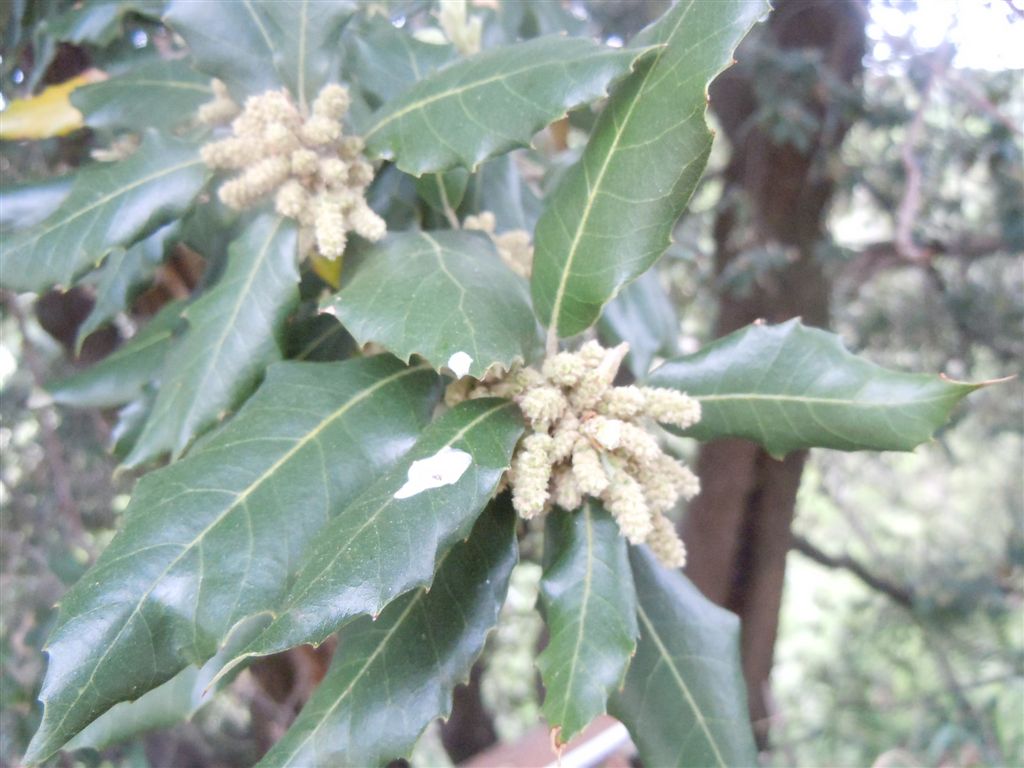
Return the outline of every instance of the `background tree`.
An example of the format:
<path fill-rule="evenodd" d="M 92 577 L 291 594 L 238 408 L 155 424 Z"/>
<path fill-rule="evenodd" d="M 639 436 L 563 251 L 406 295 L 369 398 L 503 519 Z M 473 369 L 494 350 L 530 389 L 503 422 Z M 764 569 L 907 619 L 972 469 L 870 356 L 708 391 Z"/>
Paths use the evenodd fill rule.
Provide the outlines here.
<path fill-rule="evenodd" d="M 769 23 L 736 54 L 741 63 L 717 81 L 710 96 L 732 151 L 723 175 L 722 197 L 714 226 L 716 274 L 721 287 L 715 335 L 726 335 L 754 321 L 778 322 L 798 316 L 811 325 L 829 327 L 830 281 L 817 254 L 826 234 L 826 213 L 836 187 L 831 164 L 856 113 L 864 49 L 865 6 L 857 3 L 823 3 L 794 0 L 777 4 Z M 706 595 L 741 616 L 744 667 L 752 718 L 763 723 L 769 714 L 765 691 L 771 671 L 793 514 L 807 452 L 794 452 L 781 463 L 753 443 L 733 439 L 712 443 L 702 449 L 697 471 L 710 479 L 687 513 L 681 529 L 692 555 L 686 571 Z M 750 269 L 749 262 L 759 256 L 777 260 L 751 283 L 738 285 L 735 276 Z"/>
<path fill-rule="evenodd" d="M 910 36 L 881 34 L 878 21 L 912 14 L 908 6 L 786 2 L 711 95 L 726 137 L 658 278 L 649 272 L 607 308 L 599 328 L 606 341 L 631 340 L 630 371 L 643 376 L 653 355 L 673 356 L 711 338 L 712 296 L 719 295 L 718 334 L 759 316 L 774 320 L 799 314 L 823 326 L 830 320 L 854 346 L 893 368 L 939 370 L 976 381 L 1009 373 L 1019 361 L 1020 281 L 1020 80 L 1011 73 L 966 72 L 951 48 L 919 54 Z M 706 493 L 682 520 L 691 544 L 691 575 L 710 595 L 741 613 L 752 710 L 763 736 L 771 725 L 771 762 L 865 764 L 873 759 L 1004 764 L 1020 753 L 1020 408 L 1004 389 L 987 391 L 959 428 L 912 458 L 813 454 L 800 493 L 794 573 L 782 592 L 794 498 L 806 458 L 797 453 L 780 463 L 738 440 L 705 450 L 701 461 Z M 5 347 L 28 365 L 11 373 L 5 392 L 5 488 L 13 491 L 4 514 L 4 598 L 17 600 L 19 623 L 4 626 L 4 732 L 22 741 L 4 744 L 6 754 L 20 755 L 30 731 L 41 644 L 54 599 L 104 547 L 126 499 L 97 479 L 90 494 L 78 486 L 106 475 L 95 442 L 110 426 L 123 454 L 138 437 L 138 416 L 153 405 L 148 393 L 119 413 L 93 417 L 51 407 L 38 389 L 58 363 L 24 296 L 5 297 Z M 92 62 L 113 74 L 179 44 L 157 20 L 160 4 L 107 4 L 78 8 L 56 3 L 9 7 L 4 56 L 7 94 L 65 80 Z M 445 229 L 489 200 L 499 213 L 498 227 L 534 228 L 540 192 L 549 198 L 601 111 L 581 108 L 540 136 L 537 150 L 479 173 L 468 186 L 456 171 L 433 189 L 387 167 L 374 189 L 391 226 Z M 123 297 L 131 307 L 112 324 L 104 281 L 39 300 L 34 315 L 68 348 L 85 336 L 84 358 L 95 359 L 166 302 L 216 290 L 227 250 L 209 235 L 230 225 L 220 217 L 167 251 L 161 239 Z M 189 749 L 187 761 L 248 764 L 279 738 L 323 673 L 323 659 L 299 651 L 264 661 L 197 716 L 207 741 Z M 559 30 L 596 32 L 621 45 L 643 25 L 635 5 L 599 4 L 572 15 L 553 2 L 472 8 L 469 19 L 433 17 L 417 4 L 394 6 L 394 19 L 429 40 L 472 50 L 475 20 L 487 45 Z M 78 166 L 88 149 L 121 153 L 84 90 L 75 97 L 93 128 L 61 138 L 3 147 L 5 181 Z M 509 719 L 536 717 L 525 692 L 501 676 L 502 662 L 523 650 L 506 641 L 496 645 L 483 671 L 486 703 L 498 707 L 498 731 L 509 733 Z M 285 356 L 326 358 L 351 356 L 353 341 L 300 310 Z M 52 184 L 3 190 L 3 227 L 23 228 L 67 193 L 60 178 Z M 512 585 L 524 598 L 502 625 L 535 628 L 528 611 L 541 572 L 521 570 Z M 148 737 L 146 750 L 155 764 L 179 764 L 185 743 L 173 735 Z M 822 566 L 841 575 L 828 578 L 827 609 L 811 609 L 808 569 Z M 363 70 L 369 111 L 398 94 Z M 351 26 L 352 67 L 363 66 L 361 43 L 389 30 Z M 203 702 L 188 688 L 160 722 L 174 722 Z M 768 685 L 779 610 L 786 600 L 774 697 Z M 303 279 L 307 312 L 312 288 L 335 278 L 320 265 Z M 1009 458 L 989 466 L 970 461 L 983 445 Z M 870 41 L 863 102 L 858 74 L 865 37 Z M 444 756 L 430 750 L 430 733 L 417 755 L 432 765 Z M 721 499 L 715 477 L 728 477 L 732 499 Z M 989 506 L 988 527 L 980 533 L 972 518 Z M 59 398 L 75 398 L 75 390 L 45 384 Z M 962 477 L 937 495 L 936 478 Z M 686 308 L 681 331 L 669 298 Z M 665 11 L 664 3 L 647 3 L 650 20 Z M 51 495 L 47 464 L 60 470 Z M 892 716 L 913 701 L 913 718 Z M 529 645 L 535 630 L 512 632 Z M 712 461 L 717 450 L 729 453 L 729 463 Z M 179 726 L 193 743 L 198 727 Z M 714 531 L 706 522 L 717 497 Z M 835 641 L 821 627 L 842 629 Z M 732 552 L 713 562 L 705 553 Z M 798 706 L 812 692 L 814 707 Z"/>

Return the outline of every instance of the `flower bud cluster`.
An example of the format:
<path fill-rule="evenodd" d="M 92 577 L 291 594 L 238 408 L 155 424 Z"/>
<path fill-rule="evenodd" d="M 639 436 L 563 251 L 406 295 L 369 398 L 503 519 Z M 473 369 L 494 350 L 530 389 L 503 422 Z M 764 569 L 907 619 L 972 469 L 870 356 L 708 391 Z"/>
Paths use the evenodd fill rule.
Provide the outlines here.
<path fill-rule="evenodd" d="M 231 120 L 231 135 L 203 146 L 202 157 L 208 167 L 238 171 L 236 175 L 220 186 L 219 197 L 229 208 L 244 209 L 273 194 L 277 213 L 298 221 L 310 233 L 320 255 L 333 260 L 344 253 L 349 231 L 375 242 L 386 234 L 386 223 L 367 205 L 364 192 L 374 177 L 374 167 L 362 156 L 363 142 L 359 137 L 343 135 L 342 120 L 351 102 L 347 89 L 339 84 L 327 84 L 312 104 L 312 113 L 304 116 L 285 90 L 270 91 L 249 98 L 240 111 L 218 80 L 214 82 L 215 100 L 200 108 L 200 120 L 210 123 Z"/>
<path fill-rule="evenodd" d="M 541 370 L 520 367 L 503 376 L 487 377 L 476 387 L 462 379 L 450 386 L 446 399 L 450 404 L 462 399 L 484 396 L 512 397 L 519 406 L 527 424 L 527 432 L 517 448 L 507 478 L 518 514 L 527 519 L 546 513 L 554 505 L 570 510 L 580 507 L 586 497 L 599 498 L 618 523 L 621 533 L 633 544 L 647 543 L 666 567 L 682 567 L 686 553 L 667 514 L 681 498 L 690 499 L 699 492 L 699 481 L 690 469 L 664 452 L 656 438 L 643 424 L 651 419 L 686 429 L 700 419 L 700 403 L 679 391 L 661 388 L 611 385 L 629 345 L 606 349 L 590 341 L 576 353 L 562 352 L 546 359 Z"/>
<path fill-rule="evenodd" d="M 465 229 L 485 232 L 491 239 L 504 263 L 516 274 L 528 279 L 531 274 L 534 249 L 531 243 L 530 233 L 525 230 L 517 229 L 499 233 L 495 233 L 496 221 L 494 214 L 489 211 L 484 211 L 479 214 L 466 217 L 462 225 Z"/>

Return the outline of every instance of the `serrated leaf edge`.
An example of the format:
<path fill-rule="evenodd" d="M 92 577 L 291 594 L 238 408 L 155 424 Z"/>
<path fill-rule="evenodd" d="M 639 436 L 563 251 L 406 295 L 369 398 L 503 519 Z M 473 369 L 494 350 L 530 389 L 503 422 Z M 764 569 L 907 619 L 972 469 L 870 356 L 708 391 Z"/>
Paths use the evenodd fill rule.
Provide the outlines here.
<path fill-rule="evenodd" d="M 106 650 L 94 666 L 92 674 L 75 699 L 68 707 L 63 718 L 51 728 L 50 732 L 59 730 L 86 691 L 90 688 L 97 672 L 115 646 L 121 635 L 159 583 L 182 558 L 193 549 L 200 540 L 242 502 L 247 498 L 287 461 L 331 424 L 350 410 L 354 406 L 380 389 L 404 376 L 425 370 L 427 366 L 414 366 L 403 369 L 378 380 L 358 393 L 321 421 L 317 427 L 309 431 L 267 469 L 236 496 L 232 503 L 186 545 L 181 552 L 153 581 L 142 597 L 138 599 L 132 612 L 123 622 L 118 634 L 110 641 Z M 61 746 L 52 747 L 43 755 L 38 747 L 32 748 L 42 730 L 38 730 L 33 738 L 25 757 L 25 764 L 30 765 L 35 764 L 55 753 Z M 227 663 L 208 685 L 207 690 L 212 687 L 240 661 L 236 659 Z M 48 705 L 44 699 L 42 703 L 44 715 Z M 42 650 L 48 653 L 48 643 Z"/>
<path fill-rule="evenodd" d="M 491 77 L 465 84 L 420 100 L 372 124 L 364 134 L 363 139 L 368 142 L 371 136 L 391 121 L 437 101 L 455 95 L 527 72 L 540 65 L 532 64 L 518 70 L 502 73 Z M 633 72 L 640 61 L 653 51 L 665 48 L 666 44 L 660 43 L 636 49 L 636 54 L 625 71 L 620 76 L 611 78 L 595 101 L 607 97 L 612 86 Z M 502 142 L 492 151 L 469 166 L 470 173 L 475 173 L 487 159 L 519 147 L 533 147 L 532 142 L 517 142 L 509 140 Z M 411 169 L 400 169 L 405 173 L 418 179 L 427 174 L 442 172 L 463 165 L 458 161 L 453 164 L 434 169 L 426 169 L 417 173 Z M 393 148 L 387 147 L 373 153 L 378 158 L 393 162 L 395 155 Z M 433 71 L 432 75 L 443 73 L 446 69 L 464 63 L 465 59 L 456 59 Z M 551 122 L 555 122 L 568 116 L 568 110 Z M 606 53 L 615 49 L 608 48 L 607 50 L 598 49 L 596 53 Z M 565 38 L 564 34 L 551 36 Z"/>
<path fill-rule="evenodd" d="M 310 639 L 300 643 L 318 647 L 332 634 L 359 616 L 376 615 L 393 601 L 415 590 L 428 586 L 437 570 L 440 562 L 449 552 L 457 539 L 457 535 L 452 541 L 441 541 L 437 551 L 444 549 L 440 559 L 436 552 L 427 576 L 412 581 L 404 591 L 391 595 L 387 601 L 377 606 L 376 612 L 372 609 L 346 617 L 329 632 L 319 639 Z M 464 437 L 466 433 L 494 415 L 506 409 L 517 408 L 513 402 L 506 400 L 500 400 L 491 408 L 478 415 L 470 422 L 462 427 L 442 445 L 437 450 L 449 447 Z M 211 680 L 211 686 L 239 664 L 252 657 L 261 657 L 279 652 L 278 648 L 244 651 L 226 663 L 220 672 Z M 394 496 L 390 497 L 363 521 L 362 525 L 352 537 L 353 540 L 394 501 Z M 271 613 L 275 621 L 287 612 L 294 604 L 295 597 L 289 595 L 289 604 Z M 490 492 L 492 497 L 500 482 L 500 475 Z M 323 568 L 317 578 L 331 567 L 332 563 Z M 416 370 L 428 367 L 420 365 Z M 468 522 L 473 523 L 479 515 Z M 258 635 L 254 640 L 254 645 L 259 639 Z M 345 548 L 339 546 L 339 553 Z"/>
<path fill-rule="evenodd" d="M 563 269 L 552 308 L 546 347 L 548 354 L 554 354 L 557 350 L 558 346 L 561 305 L 565 294 L 569 274 L 577 253 L 584 228 L 593 207 L 602 180 L 612 157 L 616 150 L 635 107 L 647 86 L 650 77 L 668 46 L 668 42 L 648 47 L 644 51 L 659 49 L 644 76 L 644 81 L 632 102 L 621 125 L 617 126 L 614 139 L 608 149 L 596 180 L 591 187 L 588 181 L 589 190 L 584 213 L 578 225 Z M 730 56 L 729 61 L 711 73 L 704 85 L 704 128 L 706 136 L 712 138 L 713 134 L 707 123 L 706 115 L 708 111 L 710 83 L 720 74 L 734 64 L 735 60 Z M 616 297 L 626 283 L 616 288 L 605 300 L 598 309 L 598 318 L 606 305 Z M 671 38 L 687 18 L 689 9 L 681 14 L 676 24 L 666 38 Z M 701 155 L 679 170 L 684 171 L 694 162 L 701 160 Z M 671 232 L 664 248 L 669 247 L 673 242 Z M 642 57 L 638 57 L 630 68 L 632 72 Z M 698 0 L 691 0 L 690 6 Z M 696 43 L 686 50 L 692 50 Z M 583 163 L 582 156 L 578 162 Z M 731 24 L 723 28 L 728 29 Z"/>

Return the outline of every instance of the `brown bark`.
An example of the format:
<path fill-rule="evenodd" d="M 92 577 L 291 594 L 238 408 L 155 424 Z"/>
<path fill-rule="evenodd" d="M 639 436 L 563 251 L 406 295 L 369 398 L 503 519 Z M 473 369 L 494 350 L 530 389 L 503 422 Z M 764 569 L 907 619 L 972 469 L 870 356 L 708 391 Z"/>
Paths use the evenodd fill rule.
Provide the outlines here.
<path fill-rule="evenodd" d="M 716 270 L 721 276 L 752 248 L 773 244 L 790 250 L 791 260 L 784 268 L 759 277 L 753 289 L 741 295 L 724 293 L 715 333 L 723 335 L 760 319 L 775 323 L 798 315 L 812 325 L 827 325 L 829 292 L 827 278 L 815 257 L 815 247 L 824 234 L 824 215 L 834 190 L 827 168 L 847 129 L 846 116 L 838 111 L 826 75 L 845 85 L 852 85 L 861 71 L 864 48 L 864 9 L 859 3 L 815 0 L 780 0 L 768 23 L 743 44 L 736 57 L 741 63 L 721 76 L 711 91 L 711 103 L 734 149 L 725 173 L 727 205 L 715 222 Z M 779 462 L 754 445 L 743 440 L 724 440 L 704 446 L 697 465 L 704 489 L 691 506 L 681 529 L 689 552 L 688 575 L 708 597 L 740 615 L 742 625 L 741 647 L 751 713 L 761 742 L 766 743 L 769 696 L 767 686 L 771 670 L 794 507 L 806 454 L 800 451 Z M 755 83 L 760 57 L 791 53 L 812 48 L 821 56 L 822 68 L 816 86 L 801 94 L 798 88 L 767 94 L 765 82 Z M 798 99 L 819 121 L 807 147 L 776 143 L 756 122 L 765 99 Z"/>

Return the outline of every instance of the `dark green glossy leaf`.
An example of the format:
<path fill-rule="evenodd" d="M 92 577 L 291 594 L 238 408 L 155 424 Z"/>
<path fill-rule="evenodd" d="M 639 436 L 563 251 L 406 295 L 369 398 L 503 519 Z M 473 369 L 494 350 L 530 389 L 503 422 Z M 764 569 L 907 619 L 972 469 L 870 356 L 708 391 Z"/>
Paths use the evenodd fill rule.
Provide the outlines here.
<path fill-rule="evenodd" d="M 469 172 L 463 168 L 455 168 L 442 173 L 425 174 L 415 180 L 418 194 L 436 211 L 447 216 L 454 216 L 464 197 L 470 176 Z"/>
<path fill-rule="evenodd" d="M 74 7 L 50 20 L 44 22 L 45 32 L 56 40 L 80 44 L 85 43 L 105 47 L 115 41 L 123 32 L 123 23 L 126 16 L 134 14 L 152 18 L 158 18 L 163 8 L 163 0 L 95 0 Z"/>
<path fill-rule="evenodd" d="M 936 375 L 897 373 L 856 357 L 844 348 L 838 336 L 791 321 L 774 326 L 752 325 L 718 340 L 696 354 L 668 361 L 651 373 L 649 384 L 683 390 L 701 401 L 702 420 L 684 434 L 704 440 L 727 436 L 748 438 L 761 444 L 776 458 L 801 448 L 822 447 L 844 450 L 910 450 L 929 439 L 961 399 L 984 384 L 959 383 Z"/>
<path fill-rule="evenodd" d="M 285 342 L 285 354 L 289 359 L 315 361 L 334 361 L 348 358 L 357 352 L 358 346 L 346 329 L 333 317 L 323 314 L 311 314 L 289 320 Z M 311 307 L 309 311 L 315 311 L 315 307 Z"/>
<path fill-rule="evenodd" d="M 200 668 L 190 666 L 171 679 L 134 701 L 117 704 L 88 726 L 69 742 L 66 749 L 73 750 L 88 748 L 99 750 L 156 729 L 169 727 L 192 718 L 197 712 L 212 701 L 216 692 L 231 681 L 225 677 L 219 684 L 211 685 L 216 674 L 227 660 L 250 640 L 266 622 L 268 617 L 258 616 L 240 623 L 217 654 Z"/>
<path fill-rule="evenodd" d="M 639 602 L 638 609 L 640 640 L 622 690 L 611 698 L 608 711 L 627 726 L 645 764 L 662 768 L 730 768 L 759 765 L 747 708 L 746 692 L 739 657 L 739 622 L 736 616 L 708 601 L 679 571 L 663 568 L 645 547 L 631 548 L 630 557 Z"/>
<path fill-rule="evenodd" d="M 56 403 L 76 407 L 106 408 L 124 404 L 138 397 L 146 385 L 158 375 L 162 363 L 172 344 L 173 333 L 179 324 L 183 307 L 182 302 L 174 302 L 164 307 L 140 332 L 111 354 L 83 371 L 48 385 L 48 390 Z"/>
<path fill-rule="evenodd" d="M 198 73 L 184 60 L 157 60 L 134 66 L 124 74 L 78 88 L 71 95 L 72 104 L 82 113 L 88 127 L 100 129 L 124 129 L 139 130 L 150 126 L 168 128 L 192 119 L 201 104 L 213 98 L 209 78 Z"/>
<path fill-rule="evenodd" d="M 545 534 L 545 559 L 547 563 L 541 583 L 541 597 L 550 637 L 548 644 L 537 660 L 546 692 L 542 712 L 551 727 L 560 729 L 558 740 L 564 744 L 605 711 L 609 694 L 621 684 L 635 648 L 637 635 L 636 594 L 630 569 L 626 540 L 620 535 L 617 523 L 596 501 L 589 501 L 577 512 L 558 511 L 548 516 Z"/>
<path fill-rule="evenodd" d="M 167 358 L 159 392 L 152 413 L 139 440 L 124 463 L 132 467 L 168 452 L 177 458 L 195 436 L 209 428 L 250 393 L 267 365 L 281 358 L 280 341 L 286 316 L 298 300 L 296 228 L 287 220 L 266 213 L 252 221 L 229 249 L 227 270 L 218 283 L 184 312 L 190 326 Z"/>
<path fill-rule="evenodd" d="M 232 420 L 187 458 L 144 476 L 136 488 L 122 527 L 90 571 L 62 599 L 60 612 L 48 644 L 49 664 L 42 690 L 43 719 L 25 761 L 44 760 L 98 716 L 118 702 L 130 700 L 165 682 L 190 664 L 201 664 L 213 656 L 238 621 L 275 610 L 304 558 L 304 552 L 333 516 L 398 461 L 411 446 L 434 405 L 436 376 L 425 367 L 407 368 L 393 358 L 380 356 L 341 363 L 283 363 L 270 367 L 264 384 Z"/>
<path fill-rule="evenodd" d="M 186 211 L 206 182 L 207 174 L 195 145 L 148 131 L 139 150 L 122 162 L 90 164 L 78 172 L 71 192 L 57 210 L 37 226 L 5 239 L 0 257 L 3 261 L 2 283 L 11 289 L 40 291 L 54 284 L 70 285 L 80 273 L 97 264 L 114 248 L 128 246 Z"/>
<path fill-rule="evenodd" d="M 180 232 L 179 222 L 171 222 L 127 249 L 116 249 L 110 253 L 94 276 L 95 291 L 93 308 L 77 331 L 76 344 L 79 351 L 86 337 L 98 328 L 129 309 L 129 305 L 136 293 L 151 282 L 169 247 L 177 238 Z"/>
<path fill-rule="evenodd" d="M 523 360 L 534 348 L 537 332 L 525 283 L 502 263 L 490 239 L 480 233 L 443 231 L 393 234 L 365 251 L 348 284 L 326 305 L 361 344 L 374 341 L 406 361 L 413 354 L 422 356 L 437 369 L 450 364 L 453 354 L 469 355 L 468 374 L 479 377 L 495 362 L 507 367 L 517 360 Z"/>
<path fill-rule="evenodd" d="M 137 440 L 152 409 L 153 402 L 155 398 L 155 391 L 153 385 L 145 388 L 139 396 L 118 410 L 116 420 L 111 429 L 108 445 L 108 449 L 115 457 L 122 459 L 128 454 Z"/>
<path fill-rule="evenodd" d="M 705 121 L 707 86 L 711 79 L 730 63 L 734 49 L 758 17 L 768 9 L 763 0 L 681 1 L 638 37 L 634 46 L 664 45 L 661 49 L 616 87 L 591 136 L 582 157 L 561 182 L 537 225 L 532 294 L 540 320 L 551 328 L 550 347 L 555 339 L 580 333 L 597 321 L 602 308 L 624 285 L 646 271 L 668 248 L 672 227 L 684 209 L 702 173 L 713 139 Z"/>
<path fill-rule="evenodd" d="M 188 43 L 199 70 L 223 80 L 237 97 L 286 86 L 302 105 L 311 103 L 322 86 L 334 75 L 341 58 L 339 39 L 342 27 L 352 14 L 354 5 L 346 0 L 276 0 L 272 3 L 241 0 L 234 2 L 195 2 L 191 0 L 177 0 L 170 4 L 165 19 Z"/>
<path fill-rule="evenodd" d="M 605 308 L 597 325 L 602 340 L 610 347 L 624 341 L 630 344 L 630 351 L 625 361 L 635 378 L 644 378 L 648 373 L 655 356 L 669 356 L 678 352 L 678 338 L 680 334 L 680 323 L 674 307 L 655 270 L 650 270 L 625 287 Z"/>
<path fill-rule="evenodd" d="M 42 221 L 55 211 L 69 194 L 74 180 L 73 174 L 0 187 L 0 232 L 5 235 L 17 230 L 28 228 Z"/>
<path fill-rule="evenodd" d="M 527 144 L 535 133 L 573 107 L 601 98 L 611 81 L 629 71 L 639 52 L 606 48 L 582 38 L 547 37 L 489 50 L 448 65 L 418 82 L 401 96 L 388 102 L 375 116 L 365 136 L 369 152 L 394 161 L 400 169 L 416 176 L 461 165 L 474 169 L 486 158 Z"/>
<path fill-rule="evenodd" d="M 318 644 L 345 623 L 362 614 L 376 615 L 392 600 L 410 590 L 429 584 L 437 561 L 456 541 L 465 537 L 495 489 L 523 429 L 517 406 L 507 401 L 488 398 L 463 402 L 429 426 L 403 460 L 351 503 L 320 532 L 274 622 L 239 658 L 265 655 L 306 643 Z"/>
<path fill-rule="evenodd" d="M 418 81 L 457 57 L 456 51 L 451 45 L 426 43 L 414 38 L 408 30 L 397 28 L 383 16 L 375 15 L 364 20 L 348 36 L 351 46 L 347 73 L 376 104 L 385 103 L 397 97 Z"/>
<path fill-rule="evenodd" d="M 407 757 L 420 733 L 432 720 L 450 714 L 452 691 L 458 683 L 467 681 L 473 660 L 482 652 L 487 633 L 495 626 L 517 555 L 514 514 L 508 503 L 496 502 L 478 520 L 468 540 L 456 545 L 441 561 L 430 590 L 418 590 L 393 601 L 376 620 L 364 616 L 342 629 L 331 668 L 287 733 L 259 764 L 263 768 L 290 766 L 300 768 L 383 765 L 393 758 Z"/>

